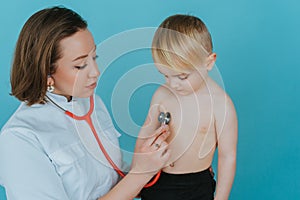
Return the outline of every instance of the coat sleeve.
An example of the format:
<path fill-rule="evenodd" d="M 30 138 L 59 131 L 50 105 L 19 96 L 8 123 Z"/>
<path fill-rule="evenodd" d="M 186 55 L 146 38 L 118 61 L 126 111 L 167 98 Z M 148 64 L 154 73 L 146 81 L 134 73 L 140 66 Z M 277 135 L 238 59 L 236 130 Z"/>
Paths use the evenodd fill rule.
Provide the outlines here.
<path fill-rule="evenodd" d="M 7 199 L 12 200 L 28 199 L 33 200 L 68 200 L 64 187 L 49 158 L 42 149 L 38 147 L 37 143 L 30 138 L 16 132 L 5 132 L 0 134 L 0 184 L 3 185 L 6 191 Z"/>

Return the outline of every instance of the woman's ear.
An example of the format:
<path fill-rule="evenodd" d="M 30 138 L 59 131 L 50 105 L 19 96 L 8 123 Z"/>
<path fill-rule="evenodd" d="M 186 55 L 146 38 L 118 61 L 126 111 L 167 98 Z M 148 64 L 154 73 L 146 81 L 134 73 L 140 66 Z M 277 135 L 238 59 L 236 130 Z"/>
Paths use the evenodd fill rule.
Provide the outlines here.
<path fill-rule="evenodd" d="M 47 78 L 47 85 L 49 86 L 53 86 L 54 84 L 54 80 L 51 75 L 48 75 Z"/>
<path fill-rule="evenodd" d="M 217 53 L 212 53 L 207 57 L 206 66 L 206 67 L 209 72 L 213 67 L 215 63 L 217 55 L 215 54 Z"/>

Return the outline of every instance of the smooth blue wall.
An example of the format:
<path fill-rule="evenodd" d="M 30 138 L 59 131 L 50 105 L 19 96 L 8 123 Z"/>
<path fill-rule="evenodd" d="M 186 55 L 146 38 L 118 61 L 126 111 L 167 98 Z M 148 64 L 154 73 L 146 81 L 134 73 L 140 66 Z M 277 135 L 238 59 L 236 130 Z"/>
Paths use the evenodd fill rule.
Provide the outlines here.
<path fill-rule="evenodd" d="M 2 2 L 0 16 L 1 21 L 0 40 L 0 127 L 2 127 L 19 104 L 14 98 L 10 97 L 9 72 L 14 48 L 20 29 L 28 17 L 41 8 L 57 5 L 64 5 L 75 10 L 89 22 L 89 26 L 94 35 L 97 44 L 109 38 L 114 35 L 130 29 L 146 27 L 156 27 L 163 19 L 172 14 L 179 13 L 186 13 L 196 15 L 204 20 L 212 34 L 214 45 L 214 49 L 218 55 L 217 65 L 223 79 L 226 90 L 232 98 L 237 110 L 239 121 L 239 134 L 237 172 L 230 199 L 235 200 L 272 199 L 300 199 L 300 152 L 299 137 L 300 91 L 299 85 L 300 63 L 299 56 L 300 38 L 300 2 L 295 0 L 229 0 L 225 1 L 217 0 L 208 1 L 194 0 L 185 1 L 179 0 L 154 0 L 140 1 L 136 0 L 124 1 L 107 0 L 103 1 L 93 0 L 78 1 L 72 0 L 59 1 L 49 0 L 45 1 L 39 0 L 11 0 Z M 103 98 L 109 110 L 112 111 L 111 103 L 113 87 L 121 76 L 137 65 L 151 62 L 150 52 L 146 50 L 123 56 L 111 65 L 100 80 L 97 91 Z M 151 84 L 139 88 L 133 93 L 128 106 L 133 121 L 140 126 L 144 117 L 155 85 Z M 124 134 L 121 139 L 122 148 L 132 149 L 135 142 Z M 4 190 L 0 190 L 0 199 L 5 200 Z M 116 124 L 117 128 L 123 129 Z"/>

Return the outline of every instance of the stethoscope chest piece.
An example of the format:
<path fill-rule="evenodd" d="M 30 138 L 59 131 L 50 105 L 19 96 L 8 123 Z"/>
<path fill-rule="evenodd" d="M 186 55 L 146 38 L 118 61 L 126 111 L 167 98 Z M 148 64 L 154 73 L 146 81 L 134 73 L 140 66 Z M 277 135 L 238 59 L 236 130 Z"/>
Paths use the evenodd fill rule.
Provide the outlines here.
<path fill-rule="evenodd" d="M 159 116 L 158 117 L 158 121 L 162 124 L 169 124 L 169 123 L 171 119 L 171 114 L 168 112 L 164 113 L 166 112 L 160 112 Z M 173 162 L 168 166 L 173 167 L 174 167 L 174 162 Z"/>
<path fill-rule="evenodd" d="M 171 114 L 168 112 L 164 113 L 166 112 L 160 112 L 160 113 L 158 117 L 158 121 L 163 124 L 169 124 L 169 123 L 171 119 Z"/>

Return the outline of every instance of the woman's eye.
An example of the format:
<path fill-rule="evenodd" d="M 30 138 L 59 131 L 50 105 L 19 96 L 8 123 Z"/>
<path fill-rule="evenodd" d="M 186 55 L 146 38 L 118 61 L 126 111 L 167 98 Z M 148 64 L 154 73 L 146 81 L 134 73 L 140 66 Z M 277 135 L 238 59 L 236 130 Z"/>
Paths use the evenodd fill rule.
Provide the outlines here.
<path fill-rule="evenodd" d="M 81 66 L 75 66 L 75 68 L 79 70 L 83 69 L 88 65 L 86 64 L 85 64 Z"/>
<path fill-rule="evenodd" d="M 95 60 L 100 56 L 97 55 L 93 57 L 93 60 Z"/>

